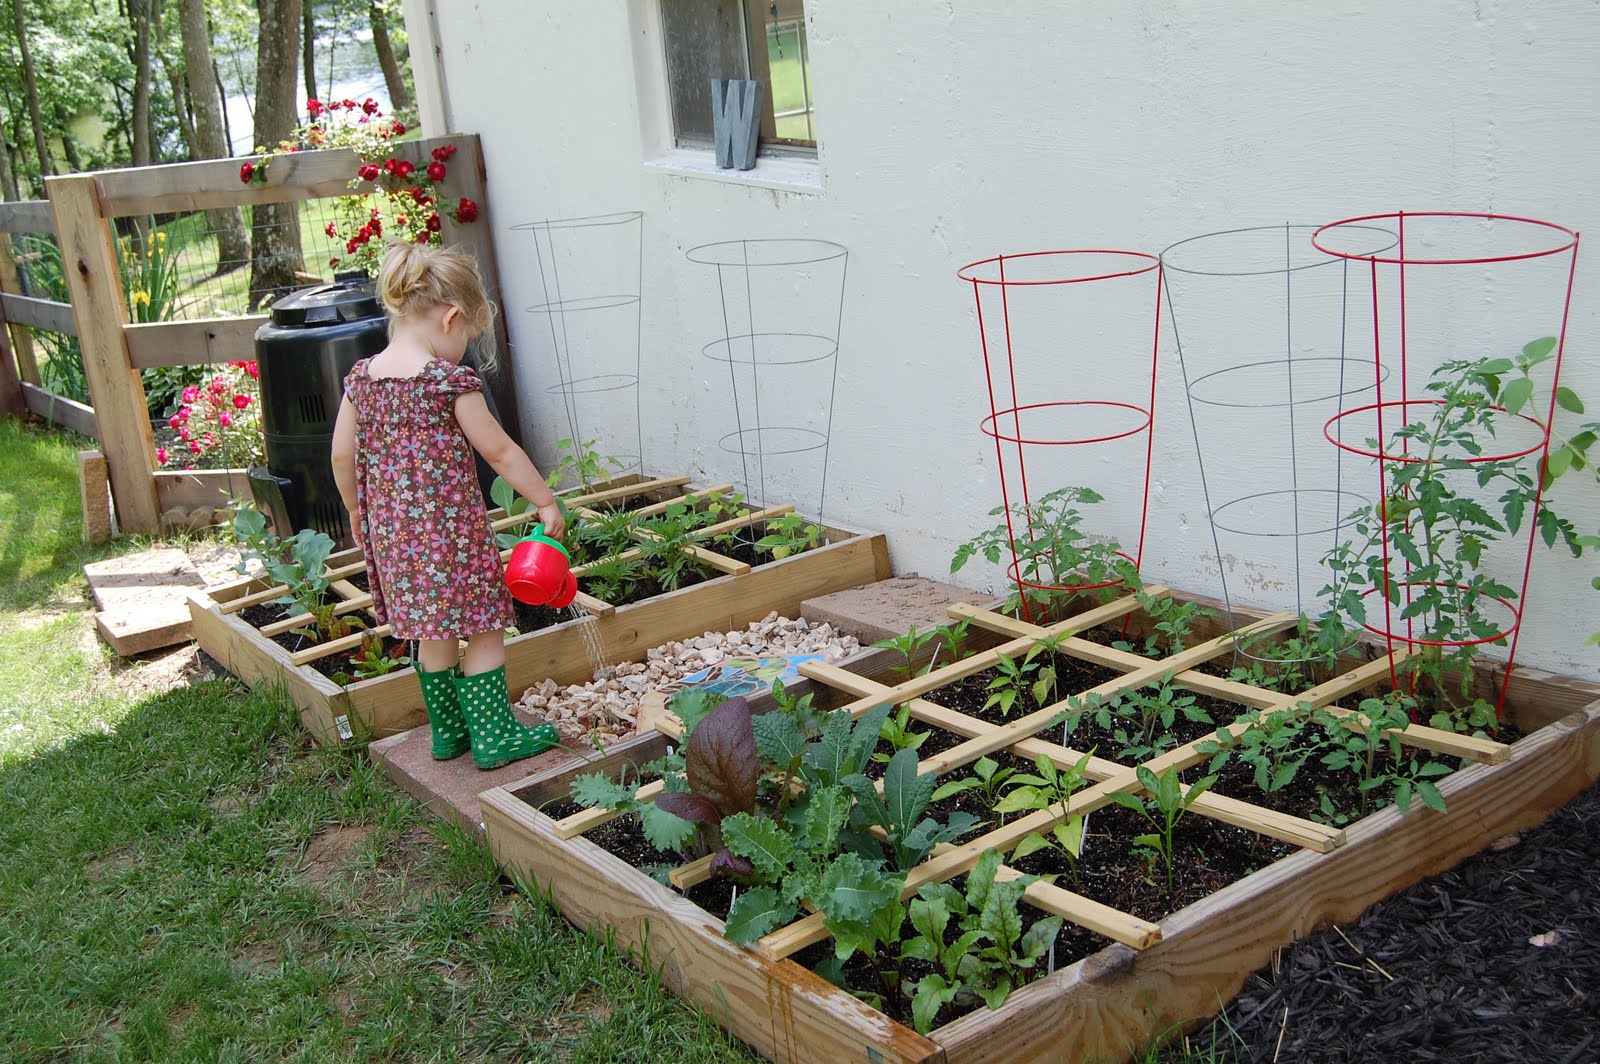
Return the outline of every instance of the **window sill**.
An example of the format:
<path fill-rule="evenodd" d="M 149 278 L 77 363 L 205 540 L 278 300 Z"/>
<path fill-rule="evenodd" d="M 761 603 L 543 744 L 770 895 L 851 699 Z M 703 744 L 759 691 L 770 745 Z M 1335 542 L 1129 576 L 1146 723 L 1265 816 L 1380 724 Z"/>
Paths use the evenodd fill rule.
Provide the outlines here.
<path fill-rule="evenodd" d="M 823 189 L 820 163 L 813 158 L 777 157 L 758 157 L 755 168 L 745 171 L 717 167 L 714 151 L 677 148 L 660 157 L 644 162 L 645 169 L 674 176 L 715 180 L 733 184 L 805 194 L 819 194 Z"/>

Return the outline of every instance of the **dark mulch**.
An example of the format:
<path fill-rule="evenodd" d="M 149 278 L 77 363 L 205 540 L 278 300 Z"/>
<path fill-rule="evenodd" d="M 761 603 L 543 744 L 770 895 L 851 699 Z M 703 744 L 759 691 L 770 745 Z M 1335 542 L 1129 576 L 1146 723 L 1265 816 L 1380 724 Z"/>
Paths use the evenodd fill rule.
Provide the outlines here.
<path fill-rule="evenodd" d="M 1190 1040 L 1203 1052 L 1214 1046 L 1218 1060 L 1322 1062 L 1397 1060 L 1521 1064 L 1533 1061 L 1593 1064 L 1600 1057 L 1600 789 L 1596 787 L 1503 850 L 1491 850 L 1382 904 L 1339 932 L 1323 931 L 1283 951 L 1275 965 L 1253 975 L 1217 1023 Z M 1174 1052 L 1161 1059 L 1175 1061 L 1197 1059 Z"/>

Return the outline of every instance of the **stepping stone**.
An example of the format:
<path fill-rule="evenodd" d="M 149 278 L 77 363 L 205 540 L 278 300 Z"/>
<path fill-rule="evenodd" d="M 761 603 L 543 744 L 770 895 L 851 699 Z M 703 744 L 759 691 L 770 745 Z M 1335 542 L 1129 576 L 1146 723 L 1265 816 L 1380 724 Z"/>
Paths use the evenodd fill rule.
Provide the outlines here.
<path fill-rule="evenodd" d="M 160 548 L 84 565 L 84 570 L 97 606 L 96 623 L 101 638 L 120 656 L 131 656 L 190 640 L 189 590 L 204 587 L 203 579 L 183 551 L 171 548 Z"/>
<path fill-rule="evenodd" d="M 983 605 L 993 597 L 983 593 L 920 577 L 914 573 L 887 579 L 808 600 L 802 603 L 801 614 L 812 624 L 829 623 L 837 630 L 856 636 L 864 645 L 905 633 L 914 625 L 921 631 L 949 624 L 948 606 L 961 602 Z"/>
<path fill-rule="evenodd" d="M 470 753 L 448 761 L 435 761 L 431 755 L 431 726 L 425 725 L 374 742 L 367 747 L 369 755 L 388 777 L 436 815 L 454 819 L 469 833 L 481 835 L 483 827 L 479 813 L 478 795 L 491 788 L 515 783 L 529 776 L 572 760 L 572 753 L 559 748 L 492 770 L 478 770 Z M 540 722 L 537 718 L 513 708 L 518 719 L 529 726 Z"/>

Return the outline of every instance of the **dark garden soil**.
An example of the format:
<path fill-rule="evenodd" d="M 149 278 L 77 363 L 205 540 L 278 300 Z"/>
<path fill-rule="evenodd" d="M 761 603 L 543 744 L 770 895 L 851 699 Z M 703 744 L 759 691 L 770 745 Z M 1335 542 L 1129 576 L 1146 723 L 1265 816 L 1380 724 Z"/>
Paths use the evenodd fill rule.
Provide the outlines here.
<path fill-rule="evenodd" d="M 371 589 L 370 579 L 370 575 L 365 569 L 346 578 L 349 583 L 364 592 L 370 593 Z"/>
<path fill-rule="evenodd" d="M 1078 866 L 1078 878 L 1075 882 L 1064 856 L 1050 848 L 1007 863 L 1023 872 L 1039 875 L 1057 875 L 1056 884 L 1153 923 L 1294 852 L 1296 847 L 1194 814 L 1183 817 L 1175 831 L 1172 888 L 1168 891 L 1165 864 L 1148 851 L 1134 848 L 1132 839 L 1151 830 L 1151 825 L 1132 810 L 1110 805 L 1088 814 L 1087 833 Z"/>
<path fill-rule="evenodd" d="M 271 602 L 247 607 L 234 614 L 242 621 L 255 628 L 261 628 L 286 619 L 291 616 L 290 607 Z"/>
<path fill-rule="evenodd" d="M 1600 1059 L 1600 861 L 1600 786 L 1553 814 L 1549 821 L 1377 906 L 1349 926 L 1316 934 L 1280 952 L 1273 965 L 1252 975 L 1218 1022 L 1189 1039 L 1200 1055 L 1172 1053 L 1162 1059 L 1266 1062 L 1427 1061 L 1481 1064 L 1592 1064 Z"/>
<path fill-rule="evenodd" d="M 513 600 L 516 628 L 519 633 L 524 634 L 544 629 L 574 618 L 565 610 L 558 610 L 543 606 L 537 606 Z"/>
<path fill-rule="evenodd" d="M 354 666 L 351 661 L 351 657 L 362 652 L 359 646 L 346 653 L 335 653 L 306 662 L 304 667 L 308 667 L 322 675 L 331 679 L 342 676 L 348 682 L 361 682 L 354 677 Z M 271 637 L 272 641 L 292 654 L 310 648 L 314 642 L 291 631 Z M 384 653 L 391 658 L 401 658 L 407 655 L 409 648 L 406 642 L 383 636 Z"/>

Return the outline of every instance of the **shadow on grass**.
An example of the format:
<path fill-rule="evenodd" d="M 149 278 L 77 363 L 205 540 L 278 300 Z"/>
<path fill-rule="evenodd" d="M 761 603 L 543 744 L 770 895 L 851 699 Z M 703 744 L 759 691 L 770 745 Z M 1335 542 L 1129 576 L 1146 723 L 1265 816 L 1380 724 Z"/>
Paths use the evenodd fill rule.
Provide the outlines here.
<path fill-rule="evenodd" d="M 143 698 L 102 730 L 76 736 L 0 767 L 0 1001 L 0 1040 L 10 1059 L 251 1059 L 289 1055 L 315 1060 L 464 1059 L 717 1062 L 753 1060 L 722 1032 L 592 938 L 571 930 L 547 909 L 510 893 L 480 843 L 432 822 L 357 749 L 314 749 L 287 703 L 223 678 Z"/>

